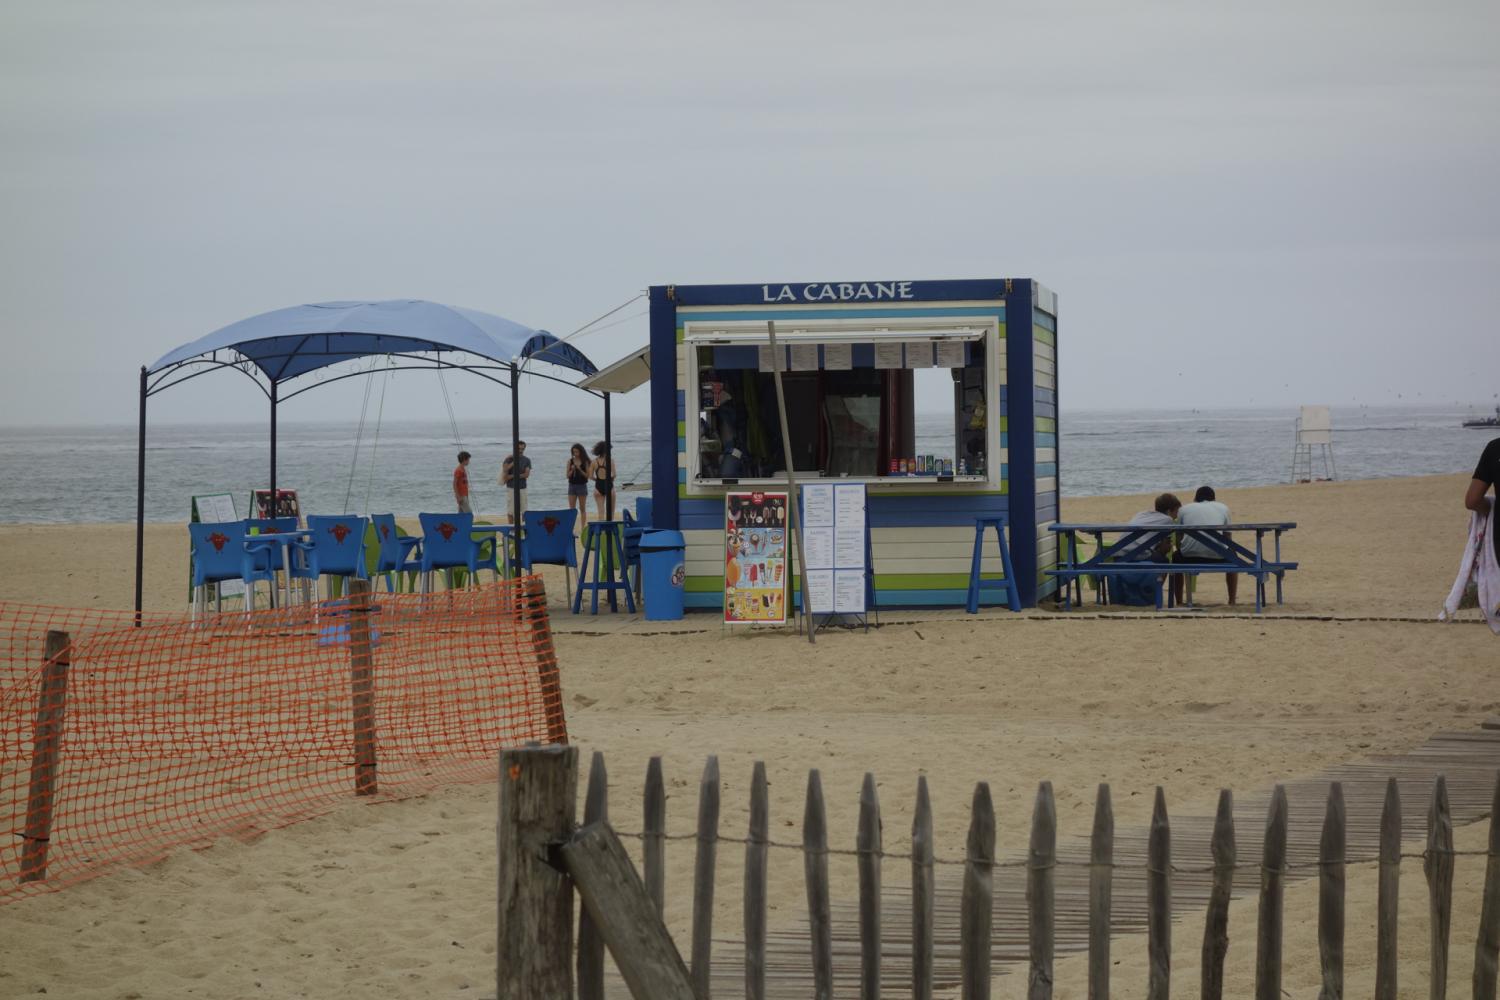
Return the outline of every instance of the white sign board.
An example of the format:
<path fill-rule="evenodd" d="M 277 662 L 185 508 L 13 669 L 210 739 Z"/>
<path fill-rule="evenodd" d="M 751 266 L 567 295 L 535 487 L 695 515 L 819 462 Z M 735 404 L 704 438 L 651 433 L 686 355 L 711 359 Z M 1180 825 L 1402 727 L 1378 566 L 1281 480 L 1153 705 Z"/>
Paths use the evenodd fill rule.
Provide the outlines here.
<path fill-rule="evenodd" d="M 191 510 L 192 520 L 197 523 L 212 522 L 229 522 L 239 520 L 234 501 L 233 496 L 227 493 L 195 495 L 191 497 Z M 226 580 L 218 584 L 220 596 L 244 596 L 244 584 L 242 580 Z"/>
<path fill-rule="evenodd" d="M 866 490 L 863 484 L 816 483 L 802 486 L 804 557 L 806 562 L 808 611 L 812 614 L 866 614 L 867 551 L 866 546 Z"/>

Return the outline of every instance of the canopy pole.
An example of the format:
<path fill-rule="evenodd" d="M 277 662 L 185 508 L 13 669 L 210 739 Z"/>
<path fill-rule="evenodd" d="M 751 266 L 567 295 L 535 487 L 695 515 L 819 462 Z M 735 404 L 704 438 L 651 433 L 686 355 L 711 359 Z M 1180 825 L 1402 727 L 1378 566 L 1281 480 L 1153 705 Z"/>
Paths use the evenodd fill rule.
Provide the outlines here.
<path fill-rule="evenodd" d="M 777 343 L 773 321 L 767 320 L 768 335 L 773 367 L 773 374 L 782 439 L 788 489 L 788 518 L 792 529 L 789 533 L 792 540 L 802 599 L 802 620 L 806 627 L 810 644 L 815 643 L 814 621 L 808 601 L 808 585 L 802 535 L 802 519 L 798 511 L 799 506 L 792 449 L 790 439 L 782 376 L 784 357 Z"/>
<path fill-rule="evenodd" d="M 270 445 L 269 468 L 269 512 L 267 516 L 272 518 L 276 517 L 278 512 L 277 477 L 277 419 L 278 383 L 273 379 L 270 388 Z"/>
<path fill-rule="evenodd" d="M 520 474 L 519 400 L 519 367 L 514 360 L 510 363 L 511 387 L 512 457 L 511 501 L 512 521 L 515 529 L 517 566 L 520 565 L 520 547 L 524 542 L 524 518 L 520 516 L 523 479 Z"/>
<path fill-rule="evenodd" d="M 146 420 L 148 384 L 148 369 L 143 365 L 140 370 L 139 383 L 139 420 L 138 435 L 136 537 L 134 592 L 134 625 L 139 628 L 142 624 L 143 592 L 143 567 Z"/>
<path fill-rule="evenodd" d="M 604 417 L 604 435 L 606 446 L 606 459 L 609 464 L 611 473 L 616 471 L 612 453 L 611 402 L 611 394 L 606 391 L 603 395 Z M 614 476 L 611 474 L 611 489 L 606 498 L 606 521 L 613 521 L 615 514 L 614 505 Z"/>

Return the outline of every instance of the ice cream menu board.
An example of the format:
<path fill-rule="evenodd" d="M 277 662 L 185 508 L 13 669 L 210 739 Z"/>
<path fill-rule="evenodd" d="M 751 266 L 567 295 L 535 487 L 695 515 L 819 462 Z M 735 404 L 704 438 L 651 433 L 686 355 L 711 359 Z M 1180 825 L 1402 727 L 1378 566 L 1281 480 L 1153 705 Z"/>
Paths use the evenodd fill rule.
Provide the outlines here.
<path fill-rule="evenodd" d="M 810 484 L 802 487 L 803 533 L 808 586 L 807 603 L 812 614 L 863 614 L 867 611 L 866 590 L 867 565 L 866 532 L 866 492 L 863 484 Z"/>
<path fill-rule="evenodd" d="M 728 492 L 726 499 L 724 609 L 725 623 L 786 623 L 786 594 L 791 572 L 788 560 L 788 500 L 787 493 L 757 492 Z"/>

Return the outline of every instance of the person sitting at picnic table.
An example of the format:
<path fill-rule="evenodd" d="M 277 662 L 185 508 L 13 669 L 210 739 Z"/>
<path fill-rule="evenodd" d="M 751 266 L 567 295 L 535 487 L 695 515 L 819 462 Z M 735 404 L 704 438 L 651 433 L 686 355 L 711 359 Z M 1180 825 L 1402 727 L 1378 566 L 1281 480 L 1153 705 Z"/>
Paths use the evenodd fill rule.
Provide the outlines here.
<path fill-rule="evenodd" d="M 1117 603 L 1133 606 L 1155 605 L 1156 601 L 1155 591 L 1158 573 L 1144 572 L 1118 575 L 1115 582 L 1115 598 Z M 1150 561 L 1165 562 L 1170 558 L 1173 542 L 1171 534 L 1162 532 L 1154 543 L 1149 536 L 1131 543 L 1116 553 L 1115 558 L 1121 561 Z M 1171 493 L 1164 493 L 1156 497 L 1152 510 L 1142 511 L 1133 516 L 1128 523 L 1132 526 L 1145 527 L 1161 527 L 1176 524 L 1176 516 L 1182 505 L 1179 499 Z"/>
<path fill-rule="evenodd" d="M 1226 525 L 1231 523 L 1230 510 L 1224 503 L 1217 501 L 1215 491 L 1209 486 L 1205 485 L 1196 490 L 1194 502 L 1181 507 L 1177 517 L 1181 525 L 1203 526 Z M 1184 535 L 1179 538 L 1177 562 L 1188 564 L 1222 563 L 1225 558 L 1199 539 L 1191 535 Z M 1227 573 L 1228 605 L 1237 604 L 1238 573 Z M 1173 582 L 1175 598 L 1181 600 L 1181 576 L 1175 576 Z"/>

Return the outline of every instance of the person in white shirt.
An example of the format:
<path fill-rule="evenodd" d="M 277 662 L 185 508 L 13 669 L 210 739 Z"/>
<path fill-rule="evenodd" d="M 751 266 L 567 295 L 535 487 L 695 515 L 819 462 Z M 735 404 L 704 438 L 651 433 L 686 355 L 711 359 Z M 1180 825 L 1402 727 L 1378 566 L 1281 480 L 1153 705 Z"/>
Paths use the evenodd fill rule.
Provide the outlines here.
<path fill-rule="evenodd" d="M 1196 490 L 1194 502 L 1181 507 L 1178 516 L 1179 523 L 1185 526 L 1203 526 L 1226 525 L 1231 523 L 1230 510 L 1224 503 L 1217 501 L 1215 491 L 1210 487 L 1205 485 Z M 1184 535 L 1179 539 L 1177 561 L 1184 563 L 1222 563 L 1224 558 L 1199 539 L 1189 535 Z M 1228 601 L 1231 606 L 1237 603 L 1238 573 L 1226 573 Z"/>

